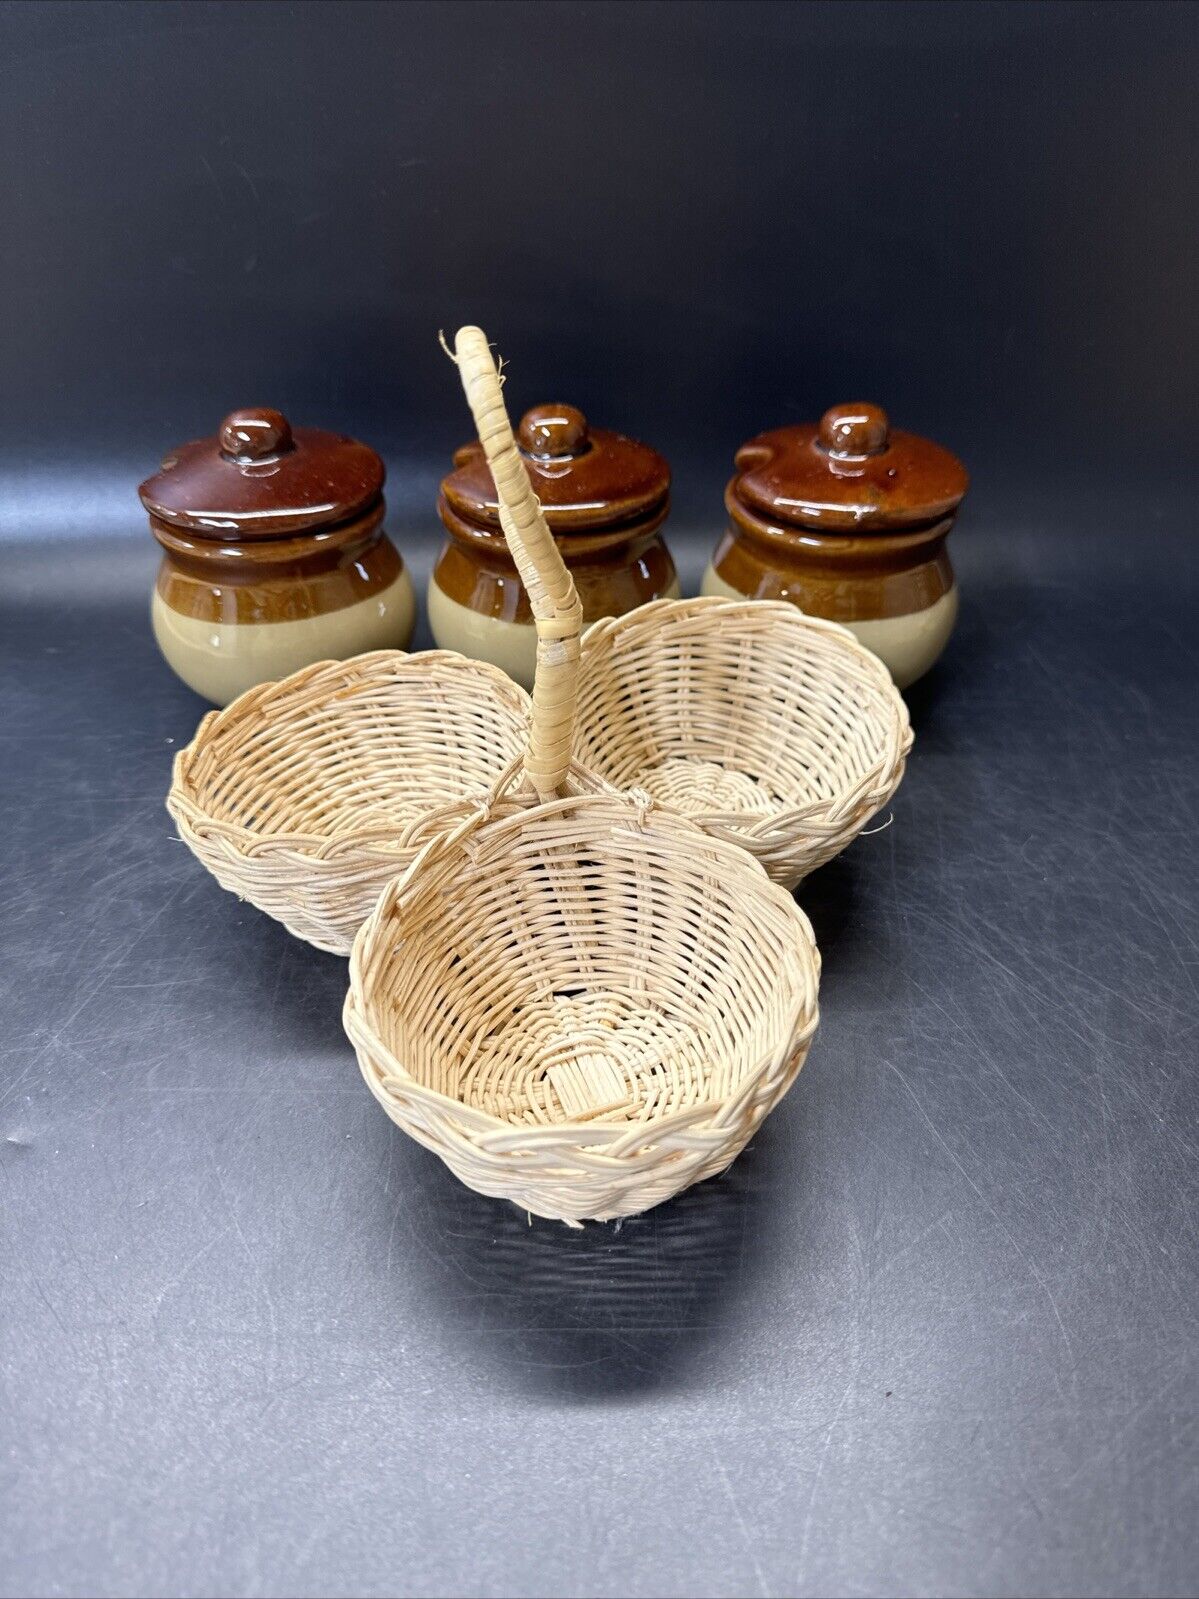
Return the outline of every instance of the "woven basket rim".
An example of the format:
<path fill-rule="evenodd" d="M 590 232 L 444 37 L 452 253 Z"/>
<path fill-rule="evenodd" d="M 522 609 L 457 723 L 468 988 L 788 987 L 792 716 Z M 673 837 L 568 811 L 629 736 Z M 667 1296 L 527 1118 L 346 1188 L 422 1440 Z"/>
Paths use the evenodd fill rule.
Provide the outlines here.
<path fill-rule="evenodd" d="M 364 867 L 396 861 L 423 841 L 424 818 L 417 819 L 407 830 L 385 825 L 358 829 L 343 836 L 290 833 L 259 834 L 238 825 L 214 820 L 174 794 L 168 797 L 167 808 L 181 831 L 229 849 L 237 860 L 289 862 L 299 868 L 344 863 L 345 856 L 359 856 Z M 477 795 L 481 799 L 486 791 L 480 788 Z"/>
<path fill-rule="evenodd" d="M 517 1147 L 506 1152 L 516 1154 L 520 1147 L 563 1145 L 578 1150 L 586 1146 L 628 1143 L 638 1151 L 656 1141 L 653 1134 L 663 1137 L 699 1122 L 701 1130 L 712 1126 L 754 1088 L 775 1061 L 793 1053 L 797 1045 L 810 1042 L 820 1024 L 819 1000 L 815 1001 L 807 1018 L 800 1002 L 788 1017 L 791 1030 L 772 1055 L 763 1056 L 747 1071 L 735 1093 L 721 1100 L 707 1100 L 644 1121 L 616 1123 L 572 1120 L 540 1124 L 512 1123 L 428 1087 L 412 1076 L 388 1050 L 364 1016 L 351 987 L 343 1004 L 342 1018 L 345 1031 L 355 1047 L 364 1081 L 375 1099 L 383 1102 L 382 1082 L 396 1080 L 409 1095 L 450 1118 L 470 1125 L 475 1136 L 481 1133 L 503 1142 L 510 1138 Z M 373 1075 L 363 1063 L 361 1051 L 364 1045 L 385 1059 L 389 1071 Z M 503 1148 L 491 1143 L 492 1152 L 501 1154 Z"/>
<path fill-rule="evenodd" d="M 220 843 L 241 859 L 292 859 L 297 866 L 337 862 L 347 855 L 370 856 L 380 865 L 421 841 L 429 818 L 442 808 L 432 807 L 404 829 L 385 823 L 357 828 L 343 836 L 277 829 L 266 831 L 208 815 L 193 779 L 192 764 L 208 752 L 227 726 L 248 713 L 264 711 L 278 699 L 295 693 L 323 672 L 353 673 L 363 685 L 377 671 L 384 677 L 444 671 L 486 681 L 513 713 L 528 719 L 531 711 L 530 695 L 497 666 L 450 650 L 435 649 L 413 652 L 378 650 L 343 659 L 314 662 L 280 679 L 272 680 L 251 687 L 226 707 L 209 712 L 199 724 L 190 742 L 175 755 L 167 807 L 180 829 Z M 353 694 L 353 683 L 329 693 L 329 704 Z"/>
<path fill-rule="evenodd" d="M 791 1030 L 772 1054 L 756 1060 L 740 1082 L 736 1092 L 721 1100 L 707 1100 L 644 1121 L 616 1123 L 573 1120 L 541 1124 L 513 1123 L 433 1089 L 413 1077 L 380 1040 L 350 988 L 343 1006 L 343 1027 L 358 1053 L 365 1045 L 385 1061 L 389 1070 L 372 1075 L 359 1057 L 359 1066 L 369 1091 L 379 1100 L 384 1081 L 397 1081 L 408 1094 L 451 1118 L 472 1126 L 473 1132 L 513 1139 L 521 1146 L 560 1144 L 575 1148 L 587 1145 L 629 1142 L 639 1149 L 653 1141 L 653 1132 L 663 1136 L 697 1123 L 709 1128 L 750 1093 L 777 1060 L 794 1052 L 797 1043 L 809 1042 L 821 1020 L 818 999 L 805 1018 L 801 1001 L 786 1018 Z"/>
<path fill-rule="evenodd" d="M 642 618 L 662 611 L 685 616 L 709 611 L 729 614 L 740 613 L 758 623 L 770 618 L 783 620 L 787 627 L 799 623 L 812 630 L 835 634 L 845 638 L 871 674 L 893 687 L 889 672 L 879 657 L 859 640 L 846 624 L 804 611 L 791 601 L 747 598 L 738 599 L 714 594 L 687 596 L 659 596 L 619 615 L 603 617 L 588 625 L 584 638 L 592 641 L 619 628 L 620 624 L 633 617 Z"/>
<path fill-rule="evenodd" d="M 659 616 L 676 617 L 688 620 L 708 614 L 732 616 L 751 621 L 758 629 L 772 622 L 788 629 L 827 635 L 842 643 L 862 674 L 889 697 L 894 695 L 903 707 L 904 721 L 908 720 L 906 706 L 885 665 L 845 624 L 804 612 L 789 601 L 744 599 L 738 600 L 718 595 L 697 595 L 688 597 L 660 597 L 619 615 L 602 618 L 588 626 L 583 636 L 583 660 L 618 635 Z"/>
<path fill-rule="evenodd" d="M 493 1140 L 514 1138 L 518 1147 L 628 1143 L 640 1150 L 654 1131 L 664 1135 L 698 1122 L 710 1126 L 751 1093 L 758 1080 L 801 1042 L 810 1042 L 818 1027 L 821 956 L 809 918 L 791 894 L 772 881 L 760 862 L 736 843 L 711 836 L 689 818 L 635 790 L 605 788 L 528 805 L 517 797 L 508 815 L 479 811 L 451 834 L 436 835 L 422 854 L 385 886 L 370 916 L 360 927 L 350 955 L 350 981 L 342 1014 L 344 1027 L 355 1047 L 360 1069 L 371 1095 L 384 1104 L 383 1080 L 394 1078 L 412 1097 Z M 801 992 L 779 1023 L 779 1040 L 774 1050 L 755 1059 L 733 1092 L 722 1099 L 707 1100 L 644 1121 L 619 1123 L 572 1120 L 534 1125 L 511 1122 L 429 1087 L 411 1074 L 386 1046 L 366 1017 L 361 990 L 361 969 L 366 950 L 396 904 L 428 863 L 429 857 L 457 849 L 477 828 L 506 826 L 516 832 L 546 816 L 591 807 L 656 816 L 677 832 L 695 835 L 697 849 L 724 857 L 730 871 L 720 879 L 727 884 L 739 872 L 797 923 L 801 935 L 786 958 L 810 963 L 813 979 L 811 1012 L 805 1016 L 805 996 Z M 373 1078 L 363 1059 L 365 1045 L 390 1068 Z"/>

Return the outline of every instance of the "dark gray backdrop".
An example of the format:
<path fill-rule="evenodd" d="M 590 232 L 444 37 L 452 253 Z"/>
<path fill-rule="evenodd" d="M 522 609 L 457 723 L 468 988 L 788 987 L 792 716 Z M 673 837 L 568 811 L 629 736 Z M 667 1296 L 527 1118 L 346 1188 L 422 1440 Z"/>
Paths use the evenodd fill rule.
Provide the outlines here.
<path fill-rule="evenodd" d="M 4 309 L 3 460 L 51 478 L 83 460 L 136 473 L 170 443 L 211 429 L 233 404 L 273 403 L 306 421 L 357 429 L 399 464 L 432 472 L 463 433 L 461 403 L 434 341 L 436 329 L 476 319 L 503 342 L 520 399 L 554 393 L 658 444 L 677 465 L 684 505 L 707 505 L 737 443 L 766 425 L 815 415 L 836 398 L 877 397 L 903 424 L 945 439 L 974 465 L 1032 485 L 1051 473 L 1135 469 L 1150 449 L 1154 472 L 1180 473 L 1192 437 L 1197 328 L 1194 305 L 1196 11 L 1188 5 L 719 4 L 104 4 L 7 4 L 0 12 L 0 302 Z"/>
<path fill-rule="evenodd" d="M 1195 1361 L 1199 920 L 1195 514 L 1198 11 L 1189 5 L 3 5 L 0 16 L 0 1594 L 1192 1594 L 1199 1585 Z M 134 490 L 165 449 L 249 402 L 363 435 L 387 456 L 393 528 L 422 585 L 437 543 L 433 495 L 467 413 L 435 330 L 477 319 L 511 360 L 513 406 L 560 397 L 663 448 L 676 468 L 670 539 L 690 589 L 720 528 L 720 488 L 742 438 L 846 398 L 870 398 L 961 452 L 976 479 L 954 547 L 965 600 L 945 661 L 910 697 L 918 742 L 888 830 L 863 840 L 800 889 L 825 955 L 822 1028 L 801 1081 L 729 1175 L 622 1227 L 567 1233 L 471 1195 L 384 1119 L 362 1087 L 338 1022 L 346 970 L 219 891 L 171 836 L 161 804 L 172 756 L 204 708 L 157 660 L 145 616 L 155 559 Z"/>

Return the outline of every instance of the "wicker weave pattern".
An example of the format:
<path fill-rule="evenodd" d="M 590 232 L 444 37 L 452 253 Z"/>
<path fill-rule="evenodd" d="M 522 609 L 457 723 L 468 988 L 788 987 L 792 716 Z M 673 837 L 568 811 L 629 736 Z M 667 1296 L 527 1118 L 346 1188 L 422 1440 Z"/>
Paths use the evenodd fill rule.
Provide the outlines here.
<path fill-rule="evenodd" d="M 654 601 L 624 616 L 596 623 L 584 636 L 575 756 L 616 788 L 638 787 L 697 822 L 712 836 L 739 844 L 760 861 L 773 881 L 788 889 L 847 845 L 899 787 L 912 738 L 906 705 L 879 661 L 839 625 L 806 616 L 787 603 L 702 598 Z"/>
<path fill-rule="evenodd" d="M 262 684 L 202 721 L 192 743 L 176 757 L 168 808 L 184 841 L 225 888 L 250 901 L 311 944 L 344 955 L 386 881 L 409 864 L 429 836 L 431 812 L 468 794 L 484 795 L 523 752 L 529 712 L 529 697 L 498 669 L 448 652 L 401 653 L 381 650 L 346 661 L 316 663 L 277 683 Z"/>
<path fill-rule="evenodd" d="M 517 513 L 523 492 L 498 456 L 492 463 L 507 536 L 543 595 L 556 596 L 539 651 L 528 764 L 541 800 L 499 784 L 482 807 L 461 802 L 440 812 L 437 831 L 403 877 L 389 884 L 354 944 L 344 1019 L 366 1081 L 388 1115 L 476 1190 L 570 1222 L 634 1214 L 727 1167 L 795 1077 L 816 1027 L 819 962 L 810 927 L 797 907 L 738 845 L 710 837 L 645 794 L 606 791 L 585 768 L 566 769 L 577 684 L 569 653 L 552 647 L 578 625 L 571 583 L 535 500 Z M 465 337 L 473 363 L 461 374 L 477 421 L 506 446 L 510 437 L 498 377 L 482 334 L 469 329 L 457 339 L 461 368 Z"/>
<path fill-rule="evenodd" d="M 739 847 L 708 836 L 643 795 L 585 794 L 533 806 L 526 797 L 494 802 L 490 815 L 435 838 L 406 875 L 388 886 L 355 943 L 344 1020 L 367 1084 L 391 1119 L 442 1158 L 466 1185 L 544 1216 L 573 1221 L 638 1213 L 728 1166 L 796 1077 L 816 1027 L 819 959 L 805 915 Z"/>

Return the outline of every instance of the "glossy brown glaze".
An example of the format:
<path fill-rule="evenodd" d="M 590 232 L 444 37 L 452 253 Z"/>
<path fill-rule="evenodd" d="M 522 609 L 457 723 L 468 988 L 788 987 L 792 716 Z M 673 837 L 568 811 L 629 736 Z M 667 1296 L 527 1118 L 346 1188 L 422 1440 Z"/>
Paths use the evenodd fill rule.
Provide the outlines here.
<path fill-rule="evenodd" d="M 158 573 L 157 592 L 176 614 L 216 623 L 253 623 L 297 620 L 342 609 L 391 586 L 404 566 L 396 548 L 382 530 L 383 510 L 381 506 L 367 516 L 328 533 L 265 541 L 246 547 L 224 547 L 151 519 L 153 533 L 167 553 Z"/>
<path fill-rule="evenodd" d="M 646 445 L 609 430 L 589 428 L 584 415 L 572 406 L 543 405 L 526 412 L 519 426 L 518 441 L 531 481 L 553 533 L 568 533 L 623 524 L 638 525 L 651 519 L 659 526 L 667 513 L 670 476 L 665 458 Z M 463 522 L 499 530 L 498 501 L 482 446 L 475 440 L 461 447 L 454 455 L 454 469 L 442 483 L 442 496 L 449 509 Z"/>
<path fill-rule="evenodd" d="M 155 588 L 161 599 L 177 615 L 217 623 L 291 622 L 340 610 L 387 588 L 402 572 L 403 562 L 384 530 L 383 464 L 374 451 L 350 438 L 316 429 L 294 429 L 280 412 L 260 407 L 230 413 L 215 437 L 187 445 L 169 455 L 160 472 L 141 485 L 140 496 L 150 515 L 150 529 L 165 553 Z"/>
<path fill-rule="evenodd" d="M 832 407 L 818 423 L 772 430 L 748 442 L 736 454 L 737 474 L 730 480 L 724 496 L 730 524 L 713 557 L 713 571 L 732 588 L 754 598 L 789 599 L 812 614 L 848 623 L 904 616 L 935 604 L 954 586 L 945 541 L 969 481 L 963 465 L 947 449 L 914 435 L 890 429 L 886 413 L 875 405 L 857 403 Z"/>
<path fill-rule="evenodd" d="M 745 516 L 818 531 L 848 531 L 863 534 L 935 522 L 955 511 L 968 487 L 968 476 L 960 461 L 950 451 L 917 435 L 890 429 L 886 413 L 876 406 L 861 403 L 834 407 L 816 424 L 801 424 L 761 434 L 737 451 L 733 494 Z"/>
<path fill-rule="evenodd" d="M 591 428 L 577 407 L 542 404 L 524 414 L 517 434 L 521 453 L 550 528 L 575 579 L 587 621 L 623 613 L 670 590 L 677 580 L 673 561 L 658 533 L 669 511 L 669 468 L 663 457 L 649 447 L 612 431 Z M 493 481 L 481 445 L 476 440 L 455 452 L 453 471 L 444 479 L 437 508 L 449 537 L 434 571 L 434 581 L 446 596 L 481 616 L 514 622 L 532 622 L 528 601 L 504 542 Z"/>
<path fill-rule="evenodd" d="M 584 414 L 575 407 L 567 405 L 542 405 L 530 409 L 523 417 L 519 429 L 518 438 L 521 449 L 530 457 L 537 460 L 557 460 L 578 455 L 588 447 L 588 426 Z"/>
<path fill-rule="evenodd" d="M 215 437 L 194 441 L 170 452 L 159 472 L 141 484 L 139 494 L 148 512 L 162 523 L 216 538 L 232 537 L 243 543 L 336 525 L 358 517 L 381 498 L 385 475 L 382 460 L 367 446 L 342 435 L 316 429 L 294 429 L 278 411 L 252 408 L 230 413 Z"/>
<path fill-rule="evenodd" d="M 587 623 L 605 616 L 619 615 L 669 591 L 677 579 L 674 564 L 662 540 L 652 532 L 632 540 L 618 533 L 610 541 L 588 540 L 589 554 L 572 554 L 569 564 Z M 484 543 L 475 530 L 469 540 L 450 540 L 443 550 L 435 570 L 435 579 L 445 595 L 480 615 L 501 620 L 532 624 L 529 599 L 512 562 L 494 534 Z"/>
<path fill-rule="evenodd" d="M 949 591 L 954 579 L 944 542 L 953 518 L 908 533 L 860 537 L 801 534 L 779 524 L 745 518 L 732 495 L 732 482 L 725 494 L 731 522 L 713 557 L 713 569 L 728 585 L 750 598 L 790 600 L 808 613 L 844 623 L 905 615 L 929 607 Z"/>

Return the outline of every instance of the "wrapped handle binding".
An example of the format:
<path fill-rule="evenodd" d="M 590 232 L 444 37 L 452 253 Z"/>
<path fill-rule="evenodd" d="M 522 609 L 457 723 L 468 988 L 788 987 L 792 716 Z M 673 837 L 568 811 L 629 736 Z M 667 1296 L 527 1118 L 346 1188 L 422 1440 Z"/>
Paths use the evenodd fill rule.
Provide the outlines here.
<path fill-rule="evenodd" d="M 484 332 L 476 327 L 463 327 L 455 337 L 455 360 L 497 491 L 501 527 L 529 598 L 537 634 L 537 656 L 526 771 L 541 799 L 556 797 L 569 770 L 577 699 L 582 609 L 573 581 L 550 532 L 521 458 L 502 396 L 499 374 Z"/>

